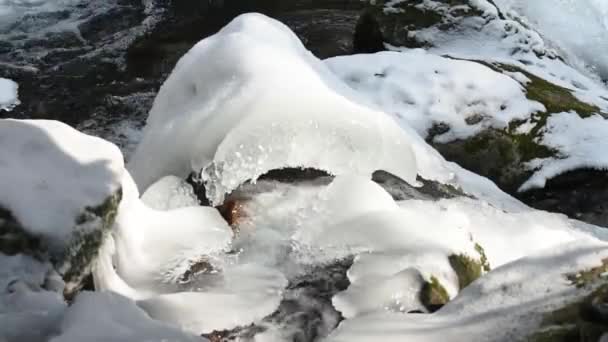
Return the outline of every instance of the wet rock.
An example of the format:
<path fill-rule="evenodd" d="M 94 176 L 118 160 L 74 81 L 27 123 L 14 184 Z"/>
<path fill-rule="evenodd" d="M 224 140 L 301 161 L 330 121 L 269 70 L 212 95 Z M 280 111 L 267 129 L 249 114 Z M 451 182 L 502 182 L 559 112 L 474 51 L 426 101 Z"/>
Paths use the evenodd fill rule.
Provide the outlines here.
<path fill-rule="evenodd" d="M 385 41 L 391 45 L 412 48 L 427 47 L 432 46 L 432 42 L 416 34 L 419 30 L 433 28 L 439 31 L 449 31 L 457 29 L 465 19 L 472 17 L 478 17 L 482 23 L 486 20 L 481 17 L 483 13 L 472 1 L 466 0 L 439 1 L 430 3 L 420 0 L 395 2 L 386 0 L 370 1 L 373 6 L 365 15 L 371 17 L 367 21 L 371 23 L 367 26 L 375 30 L 376 25 L 380 30 Z M 372 23 L 372 16 L 375 23 Z"/>
<path fill-rule="evenodd" d="M 608 226 L 608 172 L 601 170 L 580 169 L 578 170 L 567 172 L 552 179 L 548 180 L 544 189 L 535 189 L 522 193 L 518 194 L 518 198 L 533 207 L 538 209 L 563 213 L 573 218 L 597 225 L 604 226 Z"/>

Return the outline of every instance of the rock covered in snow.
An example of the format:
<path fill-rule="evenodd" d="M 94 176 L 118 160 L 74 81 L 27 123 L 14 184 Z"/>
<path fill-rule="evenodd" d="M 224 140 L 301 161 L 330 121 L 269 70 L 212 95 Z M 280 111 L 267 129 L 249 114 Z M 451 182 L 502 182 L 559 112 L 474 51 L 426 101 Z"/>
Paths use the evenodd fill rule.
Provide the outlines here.
<path fill-rule="evenodd" d="M 215 35 L 200 42 L 182 58 L 159 92 L 149 116 L 142 141 L 128 166 L 141 189 L 145 189 L 164 175 L 171 174 L 182 177 L 201 171 L 206 184 L 207 194 L 212 203 L 221 204 L 224 196 L 246 181 L 252 181 L 271 170 L 285 168 L 313 168 L 335 174 L 357 174 L 370 176 L 375 170 L 384 170 L 412 183 L 416 181 L 416 162 L 408 143 L 408 135 L 390 118 L 366 107 L 354 100 L 351 92 L 317 59 L 310 54 L 290 30 L 278 22 L 251 13 L 238 18 Z"/>
<path fill-rule="evenodd" d="M 444 341 L 447 335 L 454 341 L 573 341 L 583 339 L 598 341 L 606 334 L 604 305 L 606 298 L 606 281 L 605 276 L 607 249 L 605 243 L 575 243 L 556 249 L 542 251 L 503 266 L 489 273 L 465 289 L 452 301 L 432 315 L 402 314 L 379 312 L 344 321 L 327 340 L 332 341 L 368 341 L 372 340 L 397 341 L 412 339 L 419 341 Z"/>
<path fill-rule="evenodd" d="M 445 157 L 472 171 L 491 179 L 506 191 L 513 194 L 544 186 L 547 180 L 565 173 L 590 168 L 602 171 L 608 166 L 601 157 L 589 152 L 587 146 L 602 144 L 602 123 L 608 116 L 608 92 L 597 75 L 605 62 L 584 52 L 572 51 L 573 44 L 585 51 L 593 51 L 600 43 L 582 48 L 579 39 L 567 34 L 567 25 L 550 25 L 549 22 L 586 22 L 578 28 L 597 39 L 605 33 L 604 23 L 594 15 L 587 15 L 592 8 L 605 9 L 604 5 L 590 1 L 560 4 L 561 13 L 546 2 L 530 3 L 515 0 L 491 1 L 464 0 L 449 3 L 438 1 L 373 1 L 362 18 L 376 23 L 366 27 L 383 32 L 379 39 L 386 43 L 385 48 L 401 52 L 405 56 L 389 58 L 390 54 L 348 56 L 328 60 L 329 65 L 350 85 L 376 106 L 410 124 Z M 533 200 L 539 196 L 519 195 L 533 206 L 563 211 L 577 217 L 590 217 L 593 223 L 608 224 L 592 209 L 557 206 Z M 444 65 L 456 66 L 465 61 L 487 67 L 485 74 L 472 72 L 452 78 L 435 61 L 429 70 L 424 70 L 432 58 L 447 58 Z M 561 119 L 574 112 L 582 126 L 586 123 L 595 123 L 591 140 L 580 130 L 569 130 L 571 120 Z M 425 48 L 427 57 L 424 62 L 415 60 L 416 52 L 410 48 Z M 560 141 L 549 137 L 557 131 L 563 132 Z M 577 185 L 573 183 L 566 193 L 575 194 Z M 451 94 L 457 94 L 460 103 L 449 100 Z M 547 16 L 543 9 L 551 6 L 553 15 Z M 589 208 L 602 205 L 596 200 Z M 581 202 L 589 200 L 576 194 Z M 423 81 L 426 87 L 416 86 Z M 483 82 L 494 82 L 480 87 Z M 559 36 L 565 37 L 562 45 Z"/>
<path fill-rule="evenodd" d="M 90 267 L 105 236 L 111 229 L 121 197 L 121 186 L 120 181 L 124 169 L 122 155 L 116 146 L 101 139 L 82 134 L 62 123 L 53 121 L 1 120 L 0 125 L 0 139 L 2 147 L 0 151 L 0 205 L 0 251 L 10 255 L 24 253 L 45 260 L 50 260 L 66 282 L 66 294 L 71 293 L 80 286 Z"/>

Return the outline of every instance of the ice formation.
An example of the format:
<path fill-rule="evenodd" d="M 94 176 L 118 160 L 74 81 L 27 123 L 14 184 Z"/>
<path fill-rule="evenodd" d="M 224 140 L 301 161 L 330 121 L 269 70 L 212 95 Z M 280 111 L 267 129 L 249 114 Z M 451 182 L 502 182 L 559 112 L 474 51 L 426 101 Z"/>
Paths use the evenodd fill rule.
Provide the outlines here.
<path fill-rule="evenodd" d="M 414 181 L 416 174 L 415 158 L 409 148 L 408 137 L 391 118 L 353 101 L 347 95 L 349 91 L 322 63 L 311 55 L 292 32 L 279 22 L 254 14 L 247 14 L 236 19 L 217 34 L 200 42 L 178 62 L 176 68 L 161 88 L 149 116 L 143 139 L 129 164 L 129 168 L 142 191 L 163 176 L 169 174 L 184 177 L 193 172 L 203 171 L 203 177 L 208 183 L 208 194 L 213 203 L 220 203 L 224 194 L 228 193 L 247 180 L 255 180 L 261 175 L 271 170 L 289 167 L 308 167 L 327 171 L 332 174 L 353 174 L 368 175 L 381 168 L 409 181 Z"/>

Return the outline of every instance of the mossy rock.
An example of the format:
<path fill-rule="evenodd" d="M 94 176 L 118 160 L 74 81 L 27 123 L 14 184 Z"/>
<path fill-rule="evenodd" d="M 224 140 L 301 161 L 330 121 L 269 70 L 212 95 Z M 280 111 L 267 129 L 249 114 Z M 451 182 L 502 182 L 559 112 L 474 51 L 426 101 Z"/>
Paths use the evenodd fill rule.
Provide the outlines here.
<path fill-rule="evenodd" d="M 491 268 L 486 256 L 485 251 L 481 245 L 477 243 L 475 243 L 474 247 L 478 255 L 474 257 L 464 254 L 453 254 L 447 257 L 452 268 L 455 272 L 458 278 L 459 288 L 461 290 L 468 286 L 483 275 L 484 273 L 489 272 Z"/>
<path fill-rule="evenodd" d="M 448 293 L 443 285 L 439 281 L 436 277 L 432 276 L 429 281 L 424 282 L 419 295 L 421 302 L 426 309 L 430 312 L 434 312 L 438 310 L 442 307 L 449 302 L 450 298 Z"/>
<path fill-rule="evenodd" d="M 82 287 L 85 279 L 90 273 L 91 266 L 98 254 L 99 249 L 106 235 L 112 228 L 122 196 L 122 191 L 118 190 L 97 207 L 87 207 L 81 215 L 75 219 L 72 237 L 63 249 L 59 249 L 42 237 L 33 235 L 26 230 L 7 209 L 0 208 L 0 252 L 8 255 L 23 254 L 29 255 L 41 261 L 50 261 L 58 273 L 62 276 L 65 283 L 64 296 L 69 300 Z"/>
<path fill-rule="evenodd" d="M 582 101 L 575 97 L 572 90 L 559 86 L 541 78 L 519 67 L 502 63 L 495 63 L 473 60 L 498 72 L 507 73 L 521 73 L 531 81 L 524 85 L 528 100 L 540 102 L 546 107 L 545 111 L 538 112 L 533 114 L 527 124 L 533 124 L 527 132 L 521 132 L 518 128 L 525 122 L 512 121 L 506 129 L 487 129 L 471 138 L 453 141 L 448 143 L 438 143 L 433 140 L 433 135 L 429 136 L 428 140 L 445 158 L 494 181 L 499 187 L 510 193 L 516 193 L 521 185 L 530 177 L 533 171 L 526 168 L 525 163 L 537 158 L 560 157 L 559 152 L 541 144 L 540 140 L 549 117 L 556 113 L 573 111 L 583 118 L 596 114 L 608 115 L 604 113 L 596 106 Z"/>
<path fill-rule="evenodd" d="M 366 36 L 361 30 L 367 28 L 380 29 L 384 41 L 394 46 L 402 46 L 412 48 L 433 46 L 431 42 L 418 39 L 412 32 L 433 27 L 441 31 L 448 31 L 457 27 L 460 21 L 467 17 L 482 16 L 483 12 L 468 0 L 451 0 L 438 2 L 431 5 L 422 0 L 403 1 L 393 5 L 387 0 L 379 0 L 373 2 L 371 7 L 361 16 L 369 23 L 371 18 L 375 19 L 375 24 L 369 24 L 359 29 L 357 34 Z"/>
<path fill-rule="evenodd" d="M 599 341 L 603 335 L 608 333 L 608 311 L 606 307 L 608 300 L 608 280 L 605 275 L 608 270 L 608 260 L 603 260 L 602 265 L 588 270 L 564 275 L 566 279 L 581 292 L 579 299 L 566 304 L 562 307 L 544 314 L 540 328 L 530 336 L 529 341 L 539 342 L 550 341 L 560 342 L 579 341 Z"/>

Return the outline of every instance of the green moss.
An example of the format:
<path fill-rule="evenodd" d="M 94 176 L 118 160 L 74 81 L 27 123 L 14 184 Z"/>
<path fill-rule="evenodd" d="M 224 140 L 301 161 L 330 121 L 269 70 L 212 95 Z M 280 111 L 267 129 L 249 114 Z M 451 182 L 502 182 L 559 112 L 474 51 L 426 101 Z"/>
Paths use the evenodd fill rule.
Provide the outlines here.
<path fill-rule="evenodd" d="M 489 262 L 485 253 L 485 251 L 482 246 L 477 243 L 476 242 L 474 247 L 475 249 L 479 254 L 480 256 L 480 261 L 483 269 L 486 273 L 487 272 L 491 271 L 491 268 Z"/>
<path fill-rule="evenodd" d="M 543 315 L 540 330 L 534 333 L 529 340 L 537 342 L 552 341 L 560 342 L 579 341 L 599 341 L 601 336 L 608 333 L 608 323 L 602 313 L 598 310 L 596 305 L 608 302 L 608 284 L 599 285 L 592 291 L 581 299 L 574 302 L 569 303 L 558 309 L 547 313 Z"/>
<path fill-rule="evenodd" d="M 566 277 L 571 283 L 579 288 L 581 288 L 590 284 L 602 277 L 602 276 L 608 272 L 608 259 L 602 260 L 602 265 L 588 270 L 578 272 L 578 273 L 567 274 Z"/>
<path fill-rule="evenodd" d="M 421 290 L 420 295 L 420 299 L 422 304 L 431 312 L 435 312 L 447 303 L 448 303 L 450 299 L 449 295 L 446 290 L 436 277 L 432 276 L 430 281 L 425 282 Z"/>
<path fill-rule="evenodd" d="M 76 220 L 76 229 L 66 250 L 60 254 L 54 255 L 52 257 L 53 262 L 61 273 L 66 284 L 64 292 L 64 295 L 69 301 L 80 288 L 84 279 L 89 273 L 91 264 L 97 256 L 100 247 L 103 242 L 106 235 L 111 229 L 117 214 L 119 204 L 122 198 L 122 191 L 119 190 L 110 196 L 99 206 L 86 208 L 84 213 L 79 216 Z M 97 226 L 92 229 L 86 226 L 91 224 Z"/>
<path fill-rule="evenodd" d="M 452 255 L 448 257 L 450 264 L 454 270 L 457 275 L 459 283 L 459 289 L 461 290 L 468 286 L 482 275 L 485 265 L 481 262 L 463 254 L 457 255 Z"/>
<path fill-rule="evenodd" d="M 560 326 L 544 329 L 533 334 L 528 340 L 531 342 L 562 342 L 581 341 L 579 332 L 575 325 L 568 325 L 564 326 Z"/>
<path fill-rule="evenodd" d="M 576 98 L 571 90 L 549 82 L 526 71 L 516 66 L 500 63 L 494 63 L 478 60 L 469 60 L 486 66 L 498 72 L 520 72 L 531 81 L 525 85 L 527 99 L 542 103 L 547 110 L 532 114 L 529 120 L 511 122 L 506 129 L 488 129 L 477 135 L 462 141 L 457 141 L 446 144 L 440 144 L 429 141 L 448 159 L 456 162 L 464 167 L 493 180 L 503 189 L 509 192 L 515 192 L 524 181 L 533 173 L 523 165 L 533 159 L 542 158 L 559 157 L 559 152 L 540 143 L 548 119 L 552 114 L 573 111 L 583 118 L 599 113 L 605 115 L 597 106 L 582 101 Z M 532 124 L 532 128 L 524 133 L 517 131 L 523 123 Z"/>

